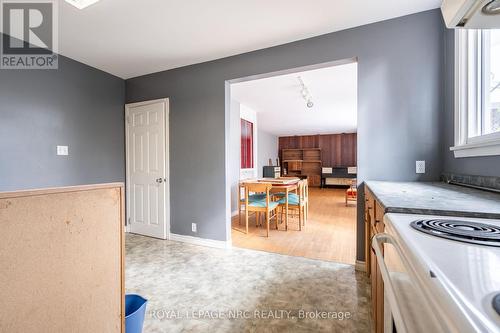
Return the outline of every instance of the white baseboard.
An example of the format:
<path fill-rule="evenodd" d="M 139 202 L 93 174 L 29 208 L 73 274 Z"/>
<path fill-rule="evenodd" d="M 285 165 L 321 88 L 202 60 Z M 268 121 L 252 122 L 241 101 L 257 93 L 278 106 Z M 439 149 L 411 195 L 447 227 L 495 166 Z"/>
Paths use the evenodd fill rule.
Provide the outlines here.
<path fill-rule="evenodd" d="M 231 248 L 232 246 L 230 241 L 223 241 L 208 239 L 203 238 L 177 234 L 171 233 L 170 234 L 169 240 L 187 243 L 191 244 L 216 248 L 227 249 Z"/>
<path fill-rule="evenodd" d="M 237 210 L 232 212 L 231 213 L 231 217 L 234 217 L 238 215 L 238 211 Z"/>
<path fill-rule="evenodd" d="M 366 272 L 366 265 L 365 261 L 362 261 L 356 260 L 355 265 L 355 270 L 358 271 Z"/>
<path fill-rule="evenodd" d="M 126 225 L 124 230 L 125 232 L 126 233 L 130 233 L 130 225 Z"/>

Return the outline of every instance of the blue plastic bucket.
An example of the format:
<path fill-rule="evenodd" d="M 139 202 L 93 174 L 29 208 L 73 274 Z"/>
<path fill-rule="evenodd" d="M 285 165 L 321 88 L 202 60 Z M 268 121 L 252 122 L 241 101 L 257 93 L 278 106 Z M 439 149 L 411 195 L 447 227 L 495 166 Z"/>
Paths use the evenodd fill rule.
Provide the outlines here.
<path fill-rule="evenodd" d="M 125 297 L 125 329 L 126 333 L 141 333 L 142 331 L 146 308 L 147 304 L 147 300 L 139 295 L 133 294 L 126 294 Z"/>

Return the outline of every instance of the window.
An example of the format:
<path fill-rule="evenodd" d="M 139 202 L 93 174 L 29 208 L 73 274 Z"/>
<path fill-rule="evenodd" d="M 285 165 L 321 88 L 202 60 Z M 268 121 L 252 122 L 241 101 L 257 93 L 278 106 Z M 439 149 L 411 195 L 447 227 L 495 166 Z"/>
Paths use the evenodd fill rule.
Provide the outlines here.
<path fill-rule="evenodd" d="M 247 120 L 241 119 L 241 169 L 254 169 L 254 161 L 253 154 L 254 150 L 253 143 L 253 135 L 254 137 L 253 128 L 253 123 Z"/>
<path fill-rule="evenodd" d="M 455 77 L 456 97 L 455 146 L 451 148 L 455 153 L 455 157 L 483 156 L 492 155 L 500 155 L 500 30 L 457 30 L 456 35 L 456 73 Z"/>

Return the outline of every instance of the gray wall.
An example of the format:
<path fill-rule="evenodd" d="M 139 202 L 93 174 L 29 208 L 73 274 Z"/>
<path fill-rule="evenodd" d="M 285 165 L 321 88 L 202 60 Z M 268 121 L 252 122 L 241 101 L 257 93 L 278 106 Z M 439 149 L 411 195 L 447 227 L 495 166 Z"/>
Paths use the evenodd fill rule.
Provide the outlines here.
<path fill-rule="evenodd" d="M 258 140 L 257 145 L 257 159 L 258 177 L 263 177 L 263 166 L 269 165 L 269 158 L 271 158 L 273 162 L 273 165 L 276 165 L 276 159 L 278 156 L 278 136 L 272 134 L 262 130 L 258 130 L 257 139 Z"/>
<path fill-rule="evenodd" d="M 447 30 L 445 34 L 445 66 L 446 70 L 445 81 L 445 102 L 443 128 L 443 150 L 444 162 L 443 171 L 452 173 L 473 175 L 490 176 L 500 176 L 500 156 L 461 158 L 455 158 L 453 153 L 448 149 L 454 145 L 454 30 Z"/>
<path fill-rule="evenodd" d="M 0 70 L 0 191 L 34 188 L 120 181 L 124 181 L 124 117 L 125 85 L 123 80 L 64 57 L 59 57 L 59 70 Z M 69 145 L 69 156 L 56 156 L 56 145 Z"/>
<path fill-rule="evenodd" d="M 444 103 L 443 98 L 443 23 L 439 9 L 329 34 L 301 41 L 209 62 L 152 74 L 127 80 L 126 85 L 127 103 L 164 97 L 170 97 L 171 187 L 171 228 L 174 233 L 191 235 L 191 222 L 198 222 L 198 236 L 218 240 L 226 240 L 226 212 L 230 203 L 226 201 L 225 144 L 229 130 L 229 112 L 225 107 L 225 80 L 354 57 L 358 57 L 358 168 L 360 180 L 437 180 L 442 169 L 441 116 Z M 361 193 L 357 225 L 358 235 L 357 258 L 364 259 L 363 197 Z M 419 178 L 415 173 L 415 160 L 427 160 L 427 174 Z"/>

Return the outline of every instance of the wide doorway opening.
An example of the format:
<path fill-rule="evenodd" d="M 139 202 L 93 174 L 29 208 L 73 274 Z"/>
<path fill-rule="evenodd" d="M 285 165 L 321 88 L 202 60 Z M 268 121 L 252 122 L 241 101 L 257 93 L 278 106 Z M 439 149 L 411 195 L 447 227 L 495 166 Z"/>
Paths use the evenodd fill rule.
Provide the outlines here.
<path fill-rule="evenodd" d="M 250 249 L 350 264 L 355 264 L 356 252 L 357 164 L 357 63 L 355 59 L 346 61 L 296 69 L 230 81 L 226 90 L 229 111 L 228 180 L 230 188 L 231 214 L 230 236 L 233 246 Z"/>

